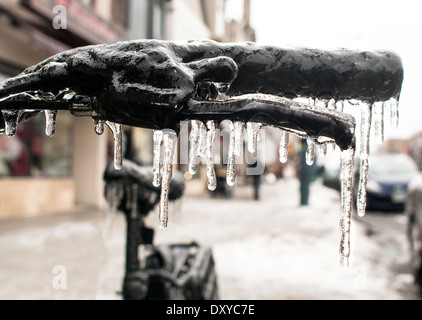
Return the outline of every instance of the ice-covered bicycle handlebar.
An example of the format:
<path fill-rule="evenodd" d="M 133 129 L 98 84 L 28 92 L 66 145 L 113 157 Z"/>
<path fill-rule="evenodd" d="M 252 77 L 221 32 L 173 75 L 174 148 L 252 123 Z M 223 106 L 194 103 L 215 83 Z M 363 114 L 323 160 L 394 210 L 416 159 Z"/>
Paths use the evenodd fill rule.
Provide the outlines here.
<path fill-rule="evenodd" d="M 297 97 L 340 100 L 353 99 L 372 102 L 388 100 L 399 96 L 403 79 L 403 70 L 400 58 L 392 52 L 361 52 L 343 49 L 330 51 L 259 46 L 251 43 L 235 44 L 225 44 L 212 41 L 194 41 L 185 43 L 151 40 L 142 40 L 105 45 L 91 46 L 73 49 L 54 56 L 35 66 L 28 68 L 20 75 L 0 83 L 0 110 L 15 110 L 3 116 L 10 125 L 17 117 L 28 118 L 38 110 L 69 110 L 76 115 L 90 115 L 97 119 L 116 123 L 155 129 L 171 128 L 177 130 L 180 121 L 201 114 L 207 106 L 214 105 L 213 112 L 218 113 L 218 105 L 239 105 L 239 99 L 230 99 L 222 104 L 215 103 L 215 98 L 222 93 L 231 98 L 249 94 L 262 94 L 283 97 L 285 101 Z M 253 102 L 255 98 L 262 101 L 248 106 L 249 113 L 266 114 L 265 120 L 272 125 L 281 126 L 289 123 L 292 118 L 285 119 L 286 112 L 278 112 L 283 103 L 267 100 L 263 103 L 262 98 L 249 95 L 241 105 L 244 110 L 246 101 Z M 303 131 L 312 130 L 317 121 L 306 121 L 312 112 L 303 113 L 301 107 L 298 111 Z M 331 137 L 343 148 L 352 141 L 350 137 L 344 141 L 344 135 L 340 140 L 334 133 Z M 295 114 L 299 101 L 289 105 L 288 113 Z M 202 103 L 205 107 L 200 110 L 191 107 Z M 230 111 L 220 112 L 230 119 Z M 346 117 L 337 112 L 337 118 Z M 348 118 L 339 123 L 351 122 Z"/>
<path fill-rule="evenodd" d="M 0 107 L 3 117 L 0 121 L 0 130 L 13 137 L 19 122 L 27 120 L 44 110 L 46 115 L 46 134 L 54 134 L 56 110 L 69 110 L 74 116 L 91 116 L 95 121 L 95 131 L 101 135 L 105 122 L 113 132 L 115 139 L 116 167 L 122 167 L 121 150 L 121 124 L 154 129 L 154 148 L 155 162 L 153 179 L 155 187 L 162 183 L 162 198 L 167 199 L 171 178 L 171 163 L 181 120 L 193 120 L 193 141 L 207 137 L 207 154 L 212 155 L 211 150 L 215 125 L 225 119 L 235 121 L 231 142 L 237 148 L 243 141 L 239 135 L 243 129 L 243 123 L 258 124 L 271 125 L 320 143 L 334 141 L 343 150 L 342 209 L 342 259 L 347 260 L 349 247 L 348 243 L 351 208 L 351 192 L 355 136 L 355 118 L 341 111 L 343 100 L 361 100 L 365 114 L 362 133 L 361 168 L 367 169 L 368 142 L 372 106 L 391 100 L 391 114 L 397 115 L 396 103 L 400 95 L 404 73 L 400 57 L 390 51 L 321 50 L 301 48 L 283 48 L 271 46 L 261 46 L 251 43 L 220 43 L 212 41 L 191 41 L 186 43 L 152 40 L 140 40 L 77 48 L 56 55 L 26 70 L 16 77 L 0 82 Z M 359 207 L 365 207 L 365 175 L 360 176 Z M 228 179 L 234 184 L 234 160 L 238 151 L 229 154 Z M 207 161 L 209 189 L 216 185 L 211 161 Z M 166 201 L 161 201 L 160 221 L 163 228 L 167 223 Z M 309 98 L 323 101 L 325 109 L 293 98 Z M 382 122 L 383 106 L 377 109 L 376 124 Z M 164 161 L 160 176 L 159 164 L 161 144 Z M 196 162 L 196 146 L 191 163 Z M 208 126 L 208 134 L 202 134 L 205 130 L 204 123 Z M 163 128 L 174 130 L 162 133 Z M 283 145 L 289 142 L 283 137 Z"/>

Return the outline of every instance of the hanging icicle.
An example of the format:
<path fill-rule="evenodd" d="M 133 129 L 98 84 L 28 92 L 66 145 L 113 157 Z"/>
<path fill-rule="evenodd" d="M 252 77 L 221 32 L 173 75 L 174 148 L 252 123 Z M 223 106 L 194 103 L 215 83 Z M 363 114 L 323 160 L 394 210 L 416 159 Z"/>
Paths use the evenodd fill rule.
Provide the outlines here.
<path fill-rule="evenodd" d="M 323 143 L 323 144 L 318 145 L 319 152 L 319 156 L 323 158 L 327 155 L 327 143 Z"/>
<path fill-rule="evenodd" d="M 199 133 L 198 144 L 199 148 L 198 155 L 199 158 L 205 157 L 207 148 L 207 129 L 203 122 L 199 122 Z"/>
<path fill-rule="evenodd" d="M 19 120 L 23 112 L 23 110 L 2 110 L 2 112 L 5 124 L 5 131 L 7 136 L 9 137 L 13 137 L 16 133 L 18 126 Z"/>
<path fill-rule="evenodd" d="M 336 110 L 336 103 L 335 99 L 330 99 L 327 104 L 327 108 L 330 110 Z"/>
<path fill-rule="evenodd" d="M 189 137 L 189 160 L 188 167 L 189 173 L 193 175 L 196 174 L 198 166 L 198 159 L 200 151 L 200 128 L 201 122 L 197 120 L 193 120 L 189 123 L 191 123 L 191 129 Z"/>
<path fill-rule="evenodd" d="M 44 110 L 46 122 L 45 131 L 45 132 L 48 137 L 50 137 L 54 136 L 56 129 L 56 122 L 57 110 Z"/>
<path fill-rule="evenodd" d="M 261 129 L 263 123 L 249 122 L 247 124 L 247 137 L 248 151 L 253 154 L 255 154 L 257 150 L 259 130 Z"/>
<path fill-rule="evenodd" d="M 160 186 L 161 182 L 160 170 L 161 154 L 161 147 L 163 136 L 163 131 L 159 130 L 154 130 L 153 133 L 153 186 L 158 187 Z"/>
<path fill-rule="evenodd" d="M 376 142 L 381 145 L 384 141 L 384 103 L 379 102 L 375 102 L 372 107 L 374 119 L 375 127 L 375 132 Z"/>
<path fill-rule="evenodd" d="M 340 112 L 344 112 L 344 101 L 340 100 L 341 101 L 337 101 L 336 104 L 336 110 Z"/>
<path fill-rule="evenodd" d="M 206 151 L 207 163 L 206 167 L 207 177 L 207 184 L 208 190 L 213 191 L 216 189 L 217 185 L 216 175 L 214 165 L 214 145 L 216 134 L 216 128 L 214 121 L 208 121 L 207 124 L 208 131 L 207 134 L 207 140 Z"/>
<path fill-rule="evenodd" d="M 367 199 L 366 191 L 367 183 L 367 179 L 369 167 L 370 141 L 371 121 L 372 116 L 371 107 L 369 103 L 361 103 L 361 131 L 360 154 L 360 172 L 359 185 L 357 199 L 357 211 L 358 215 L 362 217 L 365 215 Z"/>
<path fill-rule="evenodd" d="M 106 123 L 108 127 L 109 127 L 113 134 L 114 140 L 114 166 L 116 170 L 121 170 L 123 161 L 123 138 L 122 125 L 108 121 Z"/>
<path fill-rule="evenodd" d="M 350 246 L 350 236 L 351 218 L 353 202 L 353 184 L 354 162 L 354 157 L 355 151 L 353 147 L 349 149 L 341 152 L 341 199 L 340 222 L 340 264 L 343 266 L 349 266 Z"/>
<path fill-rule="evenodd" d="M 229 129 L 230 133 L 229 140 L 228 161 L 227 166 L 227 173 L 226 177 L 227 183 L 229 186 L 233 186 L 235 184 L 236 178 L 236 174 L 235 165 L 236 161 L 235 148 L 235 143 L 236 141 L 235 136 L 235 132 L 233 123 L 230 120 L 229 125 Z"/>
<path fill-rule="evenodd" d="M 281 130 L 280 142 L 279 153 L 279 159 L 281 163 L 286 163 L 288 160 L 288 154 L 289 138 L 289 134 L 287 131 L 283 130 Z"/>
<path fill-rule="evenodd" d="M 168 198 L 170 186 L 173 170 L 173 159 L 177 142 L 177 134 L 172 130 L 163 130 L 163 161 L 161 177 L 161 190 L 159 210 L 159 225 L 161 229 L 167 228 L 168 220 Z"/>
<path fill-rule="evenodd" d="M 243 150 L 243 139 L 244 125 L 242 122 L 236 121 L 238 122 L 234 122 L 234 130 L 235 140 L 234 153 L 236 157 L 238 157 L 242 154 Z"/>
<path fill-rule="evenodd" d="M 391 98 L 389 102 L 390 104 L 390 118 L 391 126 L 393 129 L 397 129 L 399 124 L 399 103 L 397 99 L 393 98 Z"/>
<path fill-rule="evenodd" d="M 308 139 L 307 138 L 307 143 L 308 145 L 306 153 L 306 161 L 307 165 L 311 166 L 314 164 L 315 158 L 315 144 L 312 140 Z"/>

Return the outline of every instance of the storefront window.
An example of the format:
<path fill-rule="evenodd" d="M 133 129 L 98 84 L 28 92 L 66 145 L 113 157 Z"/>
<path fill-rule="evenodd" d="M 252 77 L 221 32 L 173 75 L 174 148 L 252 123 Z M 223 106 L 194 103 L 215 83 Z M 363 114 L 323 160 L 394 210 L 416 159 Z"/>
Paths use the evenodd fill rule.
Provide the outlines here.
<path fill-rule="evenodd" d="M 44 132 L 45 130 L 45 119 L 43 113 L 28 121 L 19 125 L 16 135 L 10 138 L 4 134 L 0 135 L 0 176 L 7 177 L 68 177 L 72 175 L 72 118 L 70 114 L 65 112 L 59 112 L 57 116 L 56 134 L 52 137 L 47 137 Z"/>

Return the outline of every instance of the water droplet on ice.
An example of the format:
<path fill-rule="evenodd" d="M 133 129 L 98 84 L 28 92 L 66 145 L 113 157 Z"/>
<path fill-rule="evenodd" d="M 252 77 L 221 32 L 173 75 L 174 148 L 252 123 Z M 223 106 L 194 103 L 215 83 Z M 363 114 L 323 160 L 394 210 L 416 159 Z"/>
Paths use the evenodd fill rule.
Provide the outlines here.
<path fill-rule="evenodd" d="M 199 139 L 198 144 L 199 142 L 199 148 L 198 157 L 202 158 L 203 157 L 206 155 L 207 145 L 207 129 L 203 122 L 200 122 L 199 125 Z"/>
<path fill-rule="evenodd" d="M 105 121 L 101 119 L 98 118 L 94 118 L 94 126 L 96 134 L 101 135 L 104 133 L 104 127 Z"/>

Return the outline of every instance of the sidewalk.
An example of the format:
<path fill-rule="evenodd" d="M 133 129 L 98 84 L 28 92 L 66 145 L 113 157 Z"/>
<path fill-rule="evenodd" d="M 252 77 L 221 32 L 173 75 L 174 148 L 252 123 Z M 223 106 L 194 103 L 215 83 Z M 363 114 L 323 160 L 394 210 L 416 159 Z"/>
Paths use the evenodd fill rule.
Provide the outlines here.
<path fill-rule="evenodd" d="M 208 194 L 200 198 L 186 198 L 170 206 L 169 226 L 167 230 L 159 230 L 158 225 L 157 209 L 148 216 L 147 225 L 155 229 L 155 244 L 196 242 L 212 247 L 216 264 L 221 299 L 401 299 L 388 286 L 385 267 L 380 264 L 380 255 L 375 245 L 369 242 L 361 225 L 352 220 L 352 248 L 350 268 L 340 268 L 338 252 L 339 230 L 338 226 L 339 192 L 325 188 L 319 182 L 313 183 L 309 207 L 299 208 L 298 180 L 290 179 L 262 185 L 260 202 L 252 200 L 252 186 L 237 186 L 232 199 L 211 198 Z M 106 228 L 106 212 L 85 209 L 80 209 L 74 212 L 50 217 L 0 222 L 0 299 L 119 299 L 124 271 L 125 239 L 125 222 L 122 214 L 116 215 L 111 228 Z M 63 282 L 59 282 L 63 269 L 66 273 L 66 289 L 60 288 Z"/>

